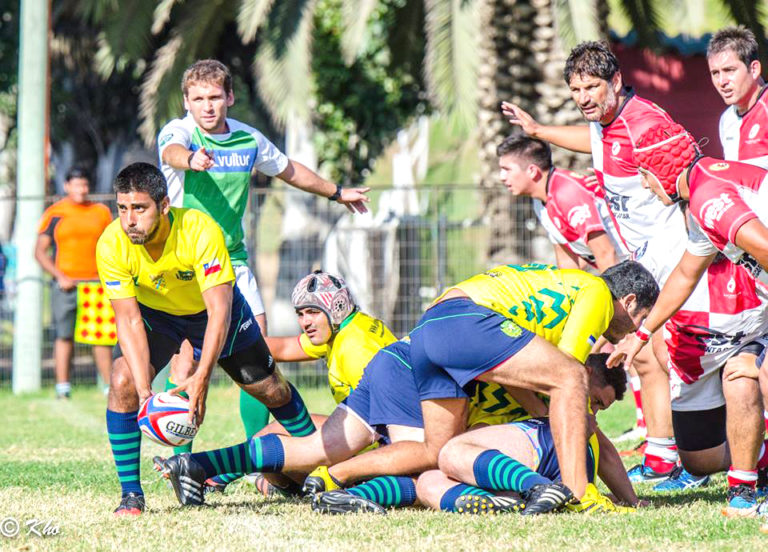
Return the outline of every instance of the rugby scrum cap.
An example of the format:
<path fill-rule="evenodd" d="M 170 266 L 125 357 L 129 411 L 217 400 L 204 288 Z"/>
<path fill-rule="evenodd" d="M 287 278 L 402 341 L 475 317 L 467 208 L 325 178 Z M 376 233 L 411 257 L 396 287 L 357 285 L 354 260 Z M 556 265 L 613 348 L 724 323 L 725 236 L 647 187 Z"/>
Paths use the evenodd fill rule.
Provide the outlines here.
<path fill-rule="evenodd" d="M 650 127 L 638 140 L 633 151 L 634 160 L 638 168 L 652 174 L 672 201 L 680 200 L 677 182 L 680 174 L 698 156 L 702 154 L 692 135 L 681 125 L 671 122 L 664 122 Z"/>
<path fill-rule="evenodd" d="M 324 312 L 333 328 L 337 329 L 343 320 L 355 310 L 356 306 L 349 290 L 343 279 L 323 271 L 317 270 L 300 280 L 293 290 L 291 298 L 293 307 L 297 309 L 312 307 L 316 308 Z"/>

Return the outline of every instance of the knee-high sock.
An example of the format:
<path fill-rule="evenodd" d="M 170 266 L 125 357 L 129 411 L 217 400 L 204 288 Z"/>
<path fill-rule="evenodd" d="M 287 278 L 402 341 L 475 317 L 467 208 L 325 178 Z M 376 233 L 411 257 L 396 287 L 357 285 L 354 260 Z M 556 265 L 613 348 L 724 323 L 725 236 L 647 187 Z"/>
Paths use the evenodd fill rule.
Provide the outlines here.
<path fill-rule="evenodd" d="M 139 476 L 141 435 L 137 419 L 138 412 L 119 413 L 106 409 L 106 421 L 108 436 L 115 464 L 123 495 L 132 492 L 143 494 Z"/>
<path fill-rule="evenodd" d="M 313 433 L 316 429 L 303 400 L 300 394 L 291 383 L 288 383 L 291 393 L 291 398 L 285 405 L 278 407 L 269 409 L 273 416 L 292 436 L 305 436 Z"/>
<path fill-rule="evenodd" d="M 350 493 L 375 502 L 383 506 L 405 506 L 412 505 L 416 499 L 416 490 L 414 481 L 411 477 L 403 476 L 380 476 L 359 485 L 346 489 Z"/>
<path fill-rule="evenodd" d="M 549 484 L 551 481 L 535 472 L 526 466 L 497 450 L 487 450 L 480 454 L 474 462 L 473 470 L 478 487 L 496 490 L 526 491 L 536 485 L 541 484 Z"/>
<path fill-rule="evenodd" d="M 278 435 L 270 434 L 265 436 L 252 439 L 243 443 L 230 447 L 197 453 L 192 453 L 191 458 L 199 463 L 205 471 L 207 479 L 222 474 L 239 473 L 250 473 L 254 471 L 273 472 L 280 472 L 284 463 L 284 449 Z"/>

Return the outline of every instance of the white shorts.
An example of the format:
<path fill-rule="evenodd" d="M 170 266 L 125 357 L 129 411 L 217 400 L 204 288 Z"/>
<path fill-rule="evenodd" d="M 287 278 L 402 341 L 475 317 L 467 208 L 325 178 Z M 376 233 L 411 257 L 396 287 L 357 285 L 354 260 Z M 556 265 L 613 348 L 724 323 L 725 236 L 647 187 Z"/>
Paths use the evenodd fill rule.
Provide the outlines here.
<path fill-rule="evenodd" d="M 255 278 L 249 267 L 245 265 L 233 266 L 236 278 L 236 285 L 251 309 L 254 316 L 264 314 L 265 310 L 260 292 Z"/>
<path fill-rule="evenodd" d="M 713 409 L 725 405 L 725 399 L 723 394 L 721 370 L 727 360 L 740 352 L 743 347 L 749 343 L 759 342 L 768 347 L 768 340 L 765 336 L 760 338 L 747 340 L 729 350 L 727 354 L 719 353 L 717 362 L 709 363 L 709 366 L 697 380 L 690 383 L 683 381 L 678 372 L 670 363 L 669 367 L 670 381 L 671 409 L 675 411 L 700 411 Z"/>

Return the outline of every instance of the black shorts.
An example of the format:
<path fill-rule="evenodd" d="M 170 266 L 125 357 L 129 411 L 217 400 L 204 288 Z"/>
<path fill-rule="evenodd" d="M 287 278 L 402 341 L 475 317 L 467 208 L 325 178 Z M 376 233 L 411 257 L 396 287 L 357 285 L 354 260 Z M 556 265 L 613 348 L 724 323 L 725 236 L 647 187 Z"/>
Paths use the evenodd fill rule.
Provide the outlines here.
<path fill-rule="evenodd" d="M 682 451 L 694 452 L 716 447 L 726 442 L 726 409 L 725 405 L 708 410 L 692 411 L 672 411 L 672 418 L 674 434 L 678 449 Z"/>

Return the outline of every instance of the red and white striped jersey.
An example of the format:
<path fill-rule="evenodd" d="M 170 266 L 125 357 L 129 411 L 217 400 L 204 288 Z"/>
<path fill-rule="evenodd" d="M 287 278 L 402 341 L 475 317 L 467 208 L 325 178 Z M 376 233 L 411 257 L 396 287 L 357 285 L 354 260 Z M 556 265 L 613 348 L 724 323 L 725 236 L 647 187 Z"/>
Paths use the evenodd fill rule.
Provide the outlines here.
<path fill-rule="evenodd" d="M 625 90 L 627 97 L 613 121 L 604 126 L 597 122 L 589 123 L 593 164 L 599 179 L 604 187 L 608 203 L 618 223 L 621 234 L 634 256 L 642 263 L 642 256 L 647 250 L 660 249 L 653 246 L 654 241 L 663 242 L 663 249 L 671 267 L 676 265 L 684 251 L 686 237 L 685 220 L 681 211 L 675 206 L 666 206 L 649 190 L 643 188 L 636 164 L 633 159 L 633 151 L 636 142 L 645 131 L 656 124 L 672 120 L 666 112 L 652 102 L 639 97 L 629 88 Z"/>
<path fill-rule="evenodd" d="M 768 186 L 764 185 L 768 176 L 768 171 L 746 163 L 724 161 L 709 157 L 703 157 L 697 161 L 689 172 L 688 179 L 690 198 L 690 213 L 694 223 L 690 225 L 688 249 L 693 255 L 706 256 L 719 251 L 734 263 L 743 267 L 762 284 L 768 285 L 768 274 L 753 257 L 737 246 L 734 241 L 737 232 L 748 220 L 757 219 L 768 225 Z"/>
<path fill-rule="evenodd" d="M 759 166 L 768 169 L 768 92 L 768 86 L 764 86 L 759 95 L 756 103 L 747 112 L 740 116 L 735 105 L 729 106 L 722 114 L 719 123 L 719 134 L 725 160 L 739 161 Z"/>
<path fill-rule="evenodd" d="M 768 306 L 768 295 L 762 288 L 758 288 L 753 277 L 743 268 L 720 255 L 710 266 L 681 310 L 668 321 L 665 327 L 665 338 L 669 352 L 670 366 L 684 383 L 690 384 L 713 370 L 719 370 L 737 348 L 768 333 L 768 318 L 766 310 Z"/>
<path fill-rule="evenodd" d="M 601 189 L 590 187 L 582 175 L 564 169 L 554 169 L 549 172 L 547 179 L 547 193 L 546 204 L 535 198 L 533 204 L 534 212 L 547 232 L 551 242 L 562 245 L 594 266 L 595 258 L 587 243 L 590 234 L 601 231 L 605 232 L 613 245 L 619 260 L 629 259 L 629 251 L 620 234 L 616 220 L 610 210 Z"/>

